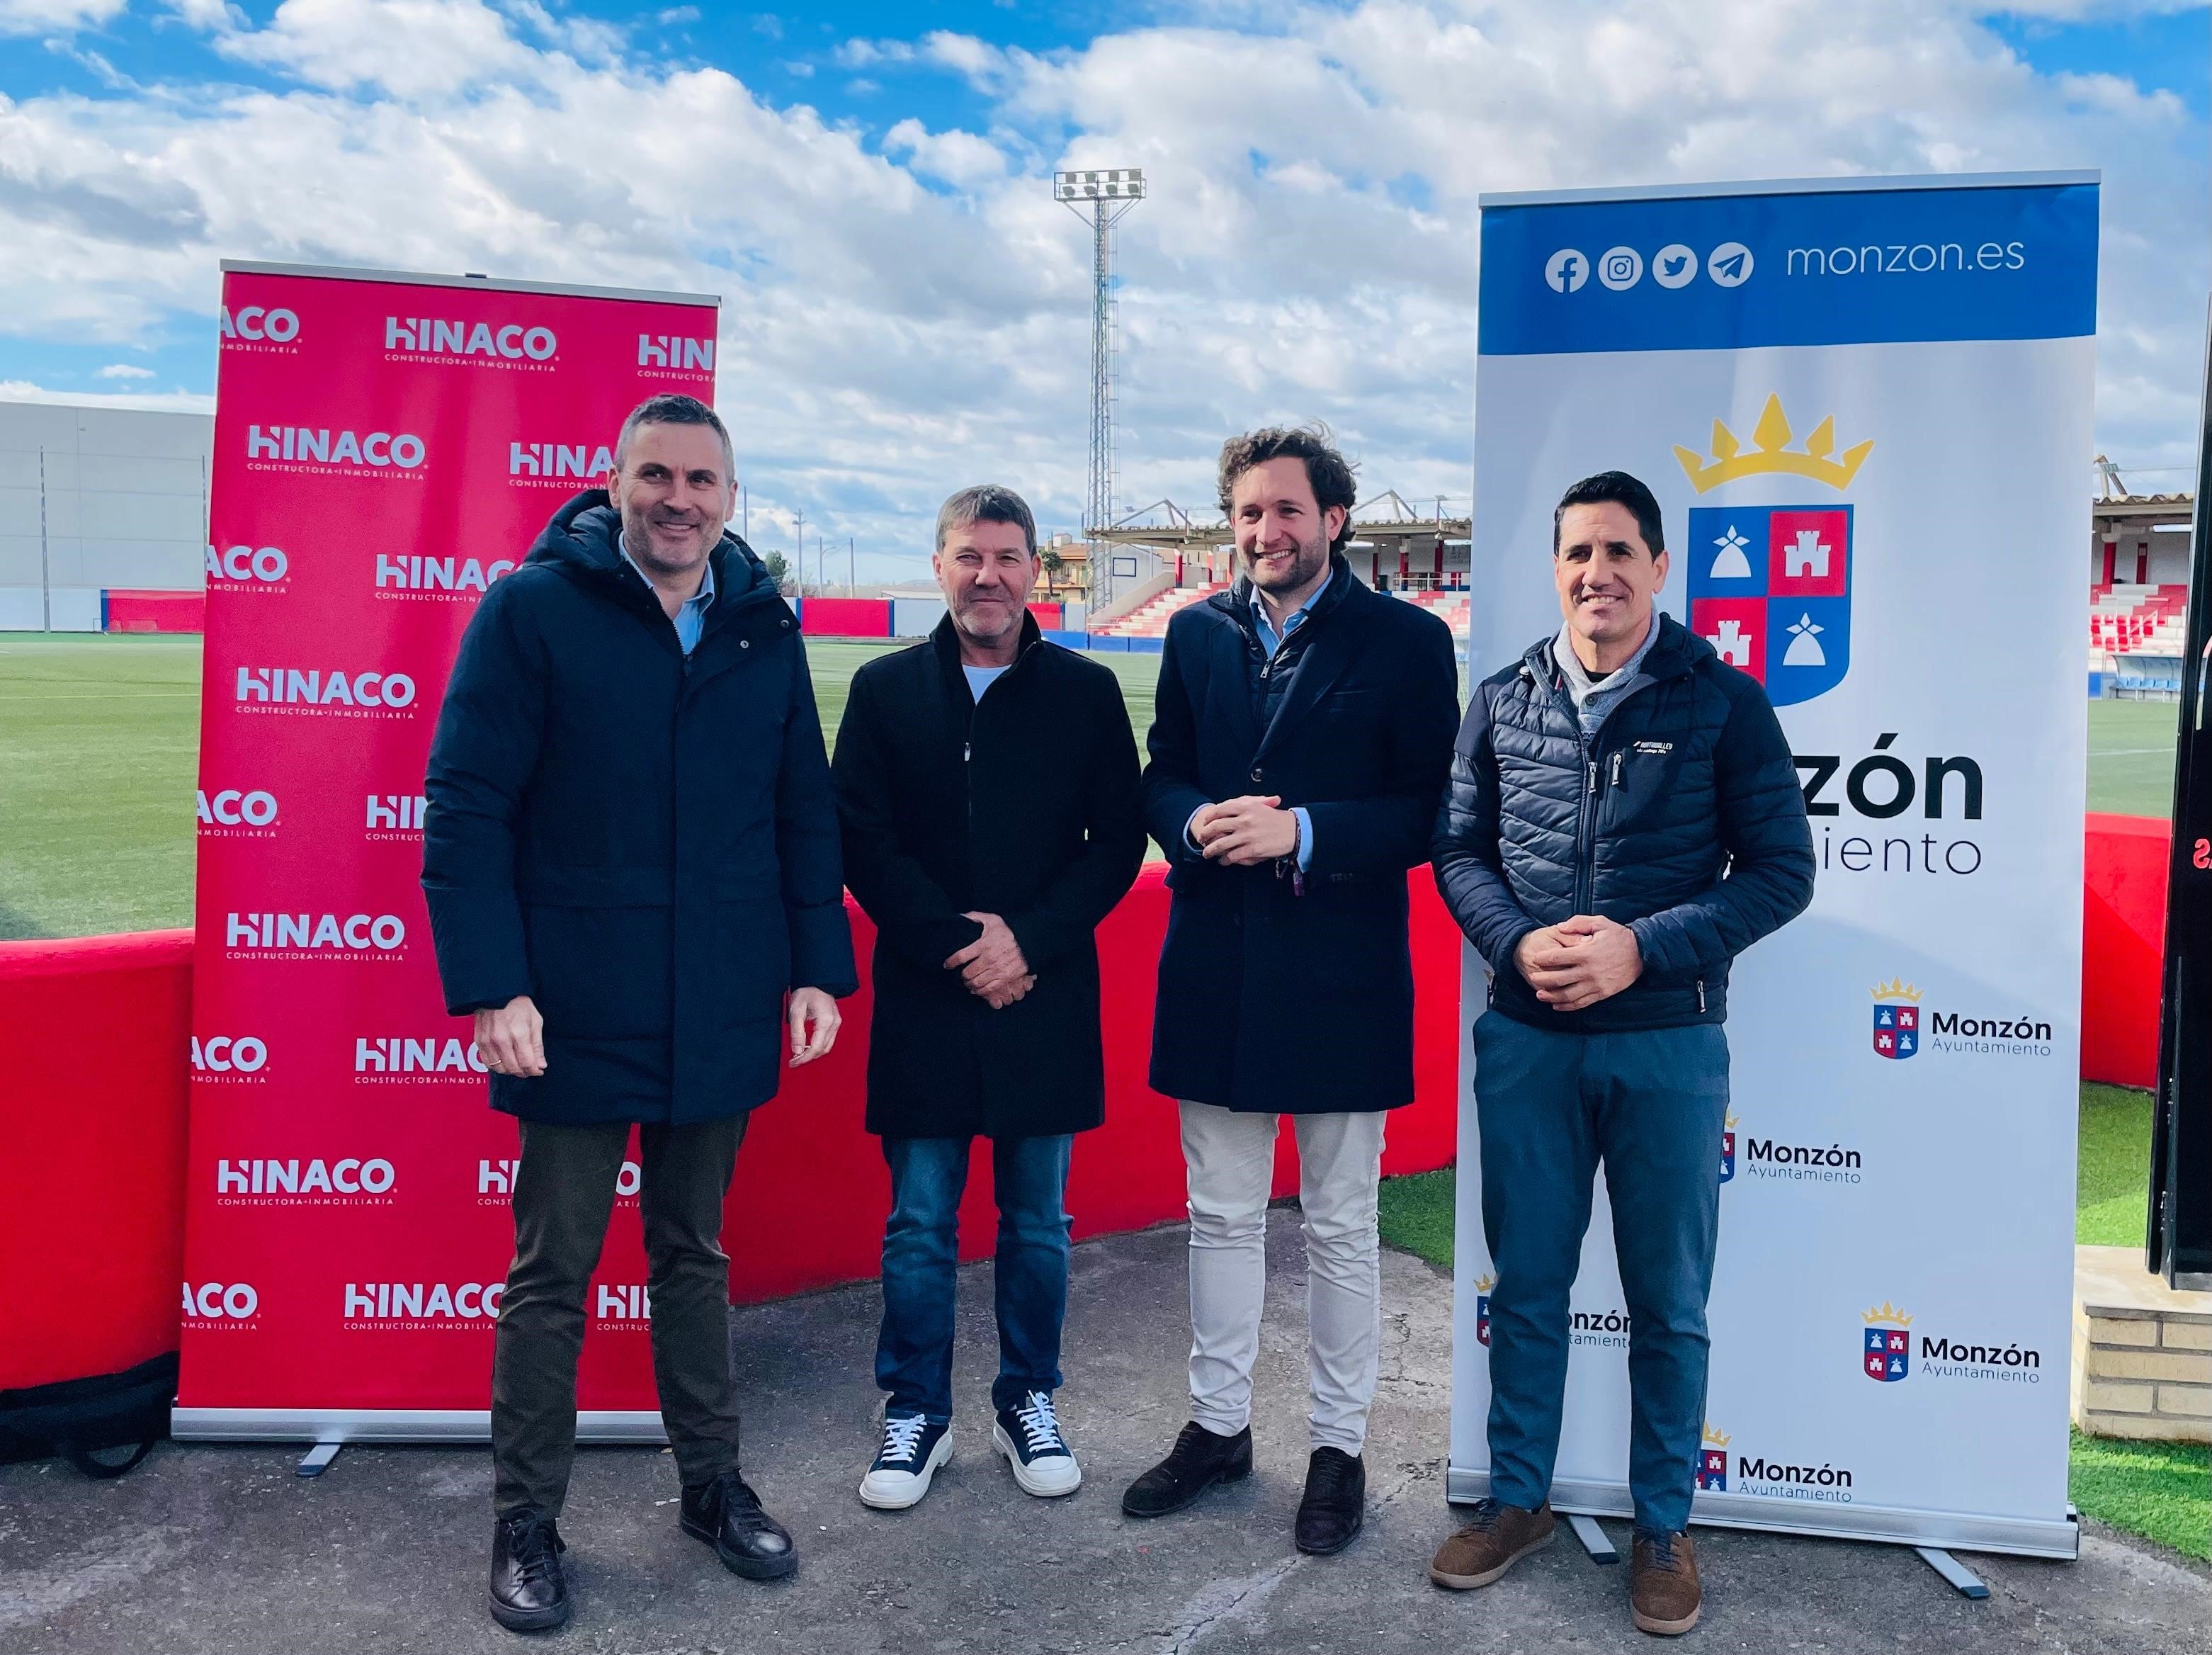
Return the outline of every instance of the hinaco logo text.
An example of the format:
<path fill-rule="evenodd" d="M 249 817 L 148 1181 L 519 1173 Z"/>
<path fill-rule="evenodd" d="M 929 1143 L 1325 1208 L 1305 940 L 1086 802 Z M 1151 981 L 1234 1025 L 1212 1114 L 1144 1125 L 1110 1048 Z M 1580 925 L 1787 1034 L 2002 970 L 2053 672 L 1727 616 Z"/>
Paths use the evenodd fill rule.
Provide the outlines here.
<path fill-rule="evenodd" d="M 196 792 L 196 815 L 199 837 L 213 838 L 275 838 L 278 824 L 278 802 L 274 794 L 264 789 L 222 788 L 211 794 L 203 788 Z"/>
<path fill-rule="evenodd" d="M 313 1206 L 375 1207 L 394 1205 L 391 1192 L 397 1178 L 392 1161 L 383 1158 L 344 1157 L 328 1161 L 318 1158 L 307 1160 L 264 1159 L 218 1159 L 216 1172 L 217 1205 L 256 1207 Z"/>
<path fill-rule="evenodd" d="M 380 599 L 405 598 L 451 602 L 479 598 L 493 582 L 510 573 L 517 565 L 511 558 L 482 560 L 471 557 L 378 554 L 375 567 L 375 595 Z"/>
<path fill-rule="evenodd" d="M 546 483 L 569 488 L 580 482 L 603 481 L 614 465 L 611 450 L 605 444 L 567 444 L 556 442 L 526 442 L 510 441 L 509 473 L 511 486 L 527 487 Z"/>
<path fill-rule="evenodd" d="M 645 1283 L 616 1284 L 599 1284 L 596 1287 L 595 1315 L 598 1325 L 603 1328 L 644 1327 L 649 1324 L 652 1312 L 648 1289 Z"/>
<path fill-rule="evenodd" d="M 496 1206 L 511 1196 L 520 1165 L 519 1159 L 479 1159 L 477 1175 L 477 1190 L 479 1206 Z M 635 1205 L 641 1183 L 641 1169 L 639 1163 L 625 1160 L 620 1164 L 615 1185 L 617 1205 Z"/>
<path fill-rule="evenodd" d="M 195 1035 L 189 1038 L 190 1063 L 196 1075 L 204 1080 L 236 1083 L 266 1084 L 266 1077 L 261 1074 L 270 1057 L 264 1041 L 254 1036 Z"/>
<path fill-rule="evenodd" d="M 467 1329 L 484 1326 L 496 1319 L 503 1281 L 449 1283 L 348 1281 L 343 1286 L 343 1323 L 348 1329 L 360 1330 Z"/>
<path fill-rule="evenodd" d="M 209 585 L 222 590 L 256 591 L 283 584 L 289 574 L 289 556 L 280 548 L 273 546 L 252 547 L 241 545 L 219 550 L 210 545 L 204 547 L 204 570 Z"/>
<path fill-rule="evenodd" d="M 486 1067 L 472 1040 L 456 1036 L 417 1037 L 356 1037 L 353 1067 L 357 1083 L 471 1081 L 487 1074 Z"/>
<path fill-rule="evenodd" d="M 404 955 L 406 935 L 405 922 L 397 916 L 356 913 L 343 917 L 332 913 L 229 912 L 226 916 L 226 948 L 233 954 L 275 958 L 398 958 Z"/>
<path fill-rule="evenodd" d="M 378 795 L 365 795 L 365 837 L 372 841 L 400 840 L 420 842 L 427 811 L 427 798 L 419 794 Z"/>
<path fill-rule="evenodd" d="M 364 474 L 410 472 L 421 467 L 428 457 L 424 441 L 416 435 L 372 431 L 363 435 L 350 429 L 250 424 L 247 445 L 248 469 L 280 469 L 287 466 L 350 470 Z"/>
<path fill-rule="evenodd" d="M 260 350 L 275 354 L 296 354 L 301 324 L 295 313 L 289 308 L 254 305 L 241 307 L 234 312 L 226 306 L 219 307 L 219 336 L 222 348 L 229 350 Z"/>
<path fill-rule="evenodd" d="M 558 339 L 551 329 L 534 325 L 386 316 L 384 336 L 386 352 L 399 360 L 440 362 L 542 371 L 557 356 Z"/>
<path fill-rule="evenodd" d="M 182 1283 L 182 1315 L 185 1326 L 197 1329 L 229 1329 L 251 1325 L 258 1308 L 258 1289 L 247 1283 L 210 1281 L 195 1286 L 188 1281 Z"/>
<path fill-rule="evenodd" d="M 679 373 L 711 374 L 714 367 L 715 339 L 641 334 L 638 338 L 638 365 L 639 368 L 660 368 Z"/>
<path fill-rule="evenodd" d="M 240 666 L 236 670 L 234 702 L 242 711 L 263 714 L 283 712 L 304 715 L 327 714 L 333 716 L 380 719 L 406 715 L 416 700 L 416 687 L 411 677 L 404 672 L 374 671 L 349 673 L 339 669 L 304 670 L 285 667 Z"/>

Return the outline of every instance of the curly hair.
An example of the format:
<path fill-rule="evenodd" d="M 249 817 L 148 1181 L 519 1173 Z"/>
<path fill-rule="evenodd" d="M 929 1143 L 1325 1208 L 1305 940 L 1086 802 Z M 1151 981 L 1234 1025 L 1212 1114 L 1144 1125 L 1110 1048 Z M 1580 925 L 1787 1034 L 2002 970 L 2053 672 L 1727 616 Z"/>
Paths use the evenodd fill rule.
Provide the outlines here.
<path fill-rule="evenodd" d="M 1351 513 L 1356 502 L 1354 465 L 1333 445 L 1328 427 L 1316 422 L 1304 426 L 1264 428 L 1224 441 L 1219 458 L 1218 473 L 1218 504 L 1225 518 L 1232 514 L 1233 486 L 1244 473 L 1267 461 L 1285 457 L 1302 459 L 1317 505 L 1322 511 L 1339 506 L 1346 512 L 1345 522 L 1329 546 L 1331 553 L 1340 551 L 1352 535 Z"/>

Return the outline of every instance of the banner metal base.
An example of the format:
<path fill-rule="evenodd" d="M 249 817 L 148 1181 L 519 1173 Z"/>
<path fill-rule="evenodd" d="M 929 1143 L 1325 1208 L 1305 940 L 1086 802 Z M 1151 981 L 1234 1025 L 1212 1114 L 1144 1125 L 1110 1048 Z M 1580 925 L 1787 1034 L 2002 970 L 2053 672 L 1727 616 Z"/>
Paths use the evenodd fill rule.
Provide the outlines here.
<path fill-rule="evenodd" d="M 338 1444 L 487 1444 L 489 1440 L 489 1410 L 258 1409 L 179 1407 L 172 1409 L 172 1437 L 180 1441 Z M 586 1443 L 663 1446 L 667 1439 L 661 1416 L 656 1410 L 581 1410 L 577 1415 L 577 1441 Z"/>
<path fill-rule="evenodd" d="M 1691 1521 L 1702 1525 L 1913 1546 L 1919 1549 L 1989 1552 L 2075 1561 L 2079 1552 L 2079 1525 L 2070 1506 L 2064 1519 L 2048 1521 L 1858 1505 L 1832 1505 L 1779 1500 L 1755 1495 L 1701 1492 L 1693 1498 Z M 1556 1478 L 1550 1496 L 1554 1511 L 1563 1515 L 1631 1518 L 1633 1505 L 1625 1485 Z M 1447 1464 L 1446 1500 L 1452 1505 L 1469 1504 L 1491 1494 L 1488 1471 Z"/>

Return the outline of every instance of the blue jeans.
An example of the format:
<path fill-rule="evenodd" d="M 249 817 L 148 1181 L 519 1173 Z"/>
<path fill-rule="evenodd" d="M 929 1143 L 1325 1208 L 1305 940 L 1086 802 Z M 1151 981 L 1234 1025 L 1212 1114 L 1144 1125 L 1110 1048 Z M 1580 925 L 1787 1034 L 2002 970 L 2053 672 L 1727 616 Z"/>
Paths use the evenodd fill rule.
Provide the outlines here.
<path fill-rule="evenodd" d="M 889 1408 L 949 1421 L 952 1413 L 951 1382 L 957 1252 L 957 1215 L 969 1165 L 970 1139 L 885 1137 L 881 1141 L 892 1178 L 892 1208 L 886 1223 L 883 1258 L 884 1312 L 876 1360 L 876 1381 L 889 1395 Z M 1032 1390 L 1055 1391 L 1062 1381 L 1058 1365 L 1067 1290 L 1071 1222 L 1064 1204 L 1073 1138 L 1060 1135 L 992 1140 L 994 1197 L 999 1214 L 994 1273 L 1001 1368 L 991 1391 L 994 1409 L 1016 1406 Z"/>
<path fill-rule="evenodd" d="M 1728 1044 L 1719 1025 L 1586 1036 L 1533 1028 L 1491 1010 L 1474 1026 L 1484 1232 L 1498 1277 L 1491 1296 L 1489 1445 L 1494 1497 L 1530 1509 L 1547 1498 L 1556 1459 L 1570 1351 L 1569 1300 L 1592 1207 L 1594 1174 L 1602 1160 L 1613 1220 L 1614 1244 L 1630 1323 L 1630 1489 L 1639 1528 L 1677 1531 L 1687 1522 L 1702 1436 L 1709 1345 L 1705 1313 L 1717 1238 L 1719 1154 L 1728 1103 Z"/>

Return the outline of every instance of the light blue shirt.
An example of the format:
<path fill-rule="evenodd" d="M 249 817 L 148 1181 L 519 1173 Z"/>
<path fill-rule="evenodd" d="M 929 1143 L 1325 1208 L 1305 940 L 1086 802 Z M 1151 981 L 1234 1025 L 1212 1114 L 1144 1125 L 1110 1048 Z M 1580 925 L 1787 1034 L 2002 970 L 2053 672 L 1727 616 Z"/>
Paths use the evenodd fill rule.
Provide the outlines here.
<path fill-rule="evenodd" d="M 1005 672 L 1010 669 L 1006 666 L 978 666 L 963 663 L 963 667 L 973 699 L 979 703 L 988 688 Z"/>
<path fill-rule="evenodd" d="M 710 562 L 704 566 L 701 585 L 693 596 L 684 602 L 673 620 L 682 651 L 687 659 L 696 647 L 703 629 L 704 612 L 716 595 L 713 569 Z M 621 555 L 658 599 L 658 590 L 629 552 L 623 537 L 618 534 L 617 547 Z"/>
<path fill-rule="evenodd" d="M 1249 602 L 1263 649 L 1270 661 L 1279 654 L 1283 644 L 1309 618 L 1313 603 L 1328 588 L 1326 581 L 1314 596 L 1288 618 L 1279 636 L 1275 630 L 1257 587 L 1252 589 Z M 1310 812 L 1304 806 L 1291 806 L 1291 812 L 1298 824 L 1298 840 L 1295 863 L 1301 874 L 1310 870 L 1313 852 L 1313 831 Z M 1191 833 L 1189 821 L 1186 821 L 1185 841 L 1194 851 L 1200 850 Z"/>

